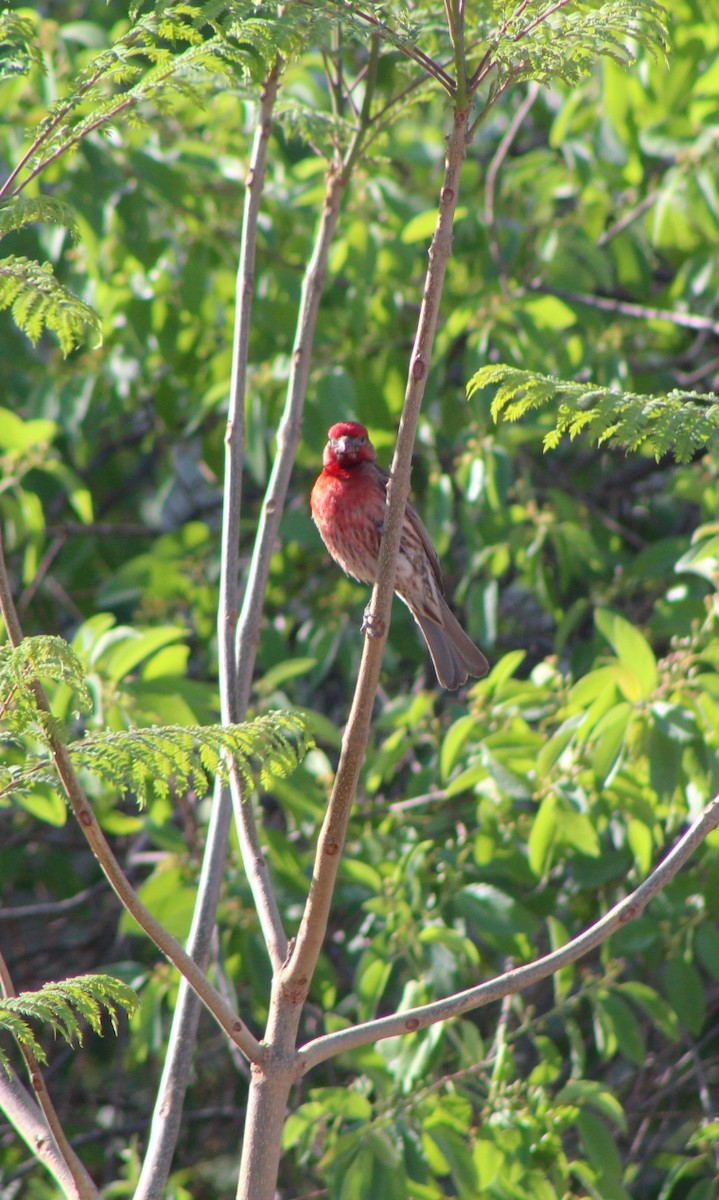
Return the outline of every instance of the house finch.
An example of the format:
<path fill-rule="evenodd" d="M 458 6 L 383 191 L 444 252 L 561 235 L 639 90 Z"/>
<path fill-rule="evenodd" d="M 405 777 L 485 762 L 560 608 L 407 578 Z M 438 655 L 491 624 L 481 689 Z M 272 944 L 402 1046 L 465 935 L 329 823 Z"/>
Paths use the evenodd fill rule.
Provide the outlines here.
<path fill-rule="evenodd" d="M 376 454 L 365 428 L 359 423 L 350 421 L 333 424 L 323 456 L 323 469 L 311 492 L 312 515 L 330 555 L 347 574 L 364 583 L 375 583 L 380 541 L 385 513 L 386 490 L 389 474 L 376 464 Z M 412 505 L 407 503 L 402 530 L 395 586 L 396 593 L 409 608 L 427 643 L 440 685 L 452 690 L 466 682 L 468 676 L 482 677 L 490 667 L 483 654 L 464 631 L 446 603 L 439 561 L 426 529 Z"/>

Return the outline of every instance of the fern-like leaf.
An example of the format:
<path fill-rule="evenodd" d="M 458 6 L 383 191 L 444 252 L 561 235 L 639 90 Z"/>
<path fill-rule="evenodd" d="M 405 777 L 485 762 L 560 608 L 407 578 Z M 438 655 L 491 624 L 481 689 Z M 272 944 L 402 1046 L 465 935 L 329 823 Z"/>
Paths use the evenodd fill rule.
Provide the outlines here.
<path fill-rule="evenodd" d="M 0 205 L 0 238 L 31 223 L 53 223 L 67 227 L 73 240 L 77 240 L 78 234 L 74 210 L 66 203 L 52 197 L 39 195 L 32 197 L 14 197 Z"/>
<path fill-rule="evenodd" d="M 33 21 L 27 17 L 5 9 L 0 15 L 0 80 L 17 77 L 28 73 L 32 66 L 44 71 L 44 64 L 42 54 L 36 42 L 36 30 Z"/>
<path fill-rule="evenodd" d="M 101 341 L 101 327 L 99 318 L 92 308 L 75 296 L 56 279 L 49 264 L 42 264 L 24 257 L 11 256 L 0 261 L 0 311 L 9 307 L 15 322 L 34 344 L 46 328 L 56 334 L 65 355 L 89 333 Z"/>
<path fill-rule="evenodd" d="M 654 52 L 665 53 L 667 44 L 666 10 L 655 0 L 614 0 L 599 7 L 584 2 L 565 7 L 548 5 L 542 0 L 529 0 L 529 4 L 523 4 L 488 37 L 489 59 L 496 72 L 492 88 L 495 93 L 502 91 L 508 83 L 528 79 L 546 83 L 559 79 L 574 87 L 601 56 L 610 57 L 627 68 L 635 62 L 634 46 L 638 44 Z"/>
<path fill-rule="evenodd" d="M 516 420 L 535 410 L 555 406 L 554 426 L 544 437 L 545 450 L 555 448 L 566 434 L 572 439 L 583 434 L 595 445 L 609 444 L 633 451 L 644 448 L 659 458 L 670 452 L 678 462 L 687 462 L 700 448 L 716 446 L 719 435 L 719 397 L 712 393 L 704 394 L 675 390 L 664 396 L 645 396 L 549 377 L 506 365 L 485 366 L 469 381 L 467 392 L 470 398 L 479 390 L 491 385 L 498 386 L 491 406 L 494 419 Z"/>
<path fill-rule="evenodd" d="M 114 1033 L 119 1033 L 118 1015 L 121 1010 L 130 1015 L 135 1011 L 138 1002 L 134 992 L 123 982 L 111 976 L 100 974 L 81 976 L 46 984 L 40 990 L 24 992 L 16 997 L 0 999 L 0 1028 L 6 1030 L 22 1045 L 30 1049 L 39 1062 L 46 1062 L 46 1056 L 29 1023 L 31 1020 L 49 1024 L 55 1033 L 70 1044 L 83 1044 L 83 1019 L 101 1037 L 103 1032 L 103 1014 L 109 1017 Z M 0 1050 L 0 1064 L 9 1072 L 8 1057 Z"/>
<path fill-rule="evenodd" d="M 27 637 L 15 648 L 6 644 L 0 648 L 0 720 L 10 733 L 22 733 L 36 722 L 39 714 L 36 697 L 32 685 L 35 680 L 46 680 L 67 685 L 73 690 L 77 710 L 88 711 L 92 708 L 92 700 L 86 684 L 83 668 L 74 650 L 64 639 L 52 636 Z"/>
<path fill-rule="evenodd" d="M 263 785 L 273 776 L 283 776 L 294 770 L 313 743 L 302 715 L 276 711 L 237 725 L 148 727 L 89 736 L 69 747 L 74 765 L 101 778 L 120 791 L 133 793 L 143 802 L 151 795 L 167 796 L 171 788 L 176 791 L 193 790 L 201 796 L 207 793 L 215 776 L 226 782 L 232 760 L 249 787 L 257 777 Z"/>

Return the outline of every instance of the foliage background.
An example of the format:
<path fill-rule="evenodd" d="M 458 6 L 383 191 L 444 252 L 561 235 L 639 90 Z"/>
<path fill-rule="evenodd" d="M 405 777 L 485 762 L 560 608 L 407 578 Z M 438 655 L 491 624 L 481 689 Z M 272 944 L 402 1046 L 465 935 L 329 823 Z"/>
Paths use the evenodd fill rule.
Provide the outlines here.
<path fill-rule="evenodd" d="M 307 1035 L 445 994 L 563 942 L 625 894 L 718 789 L 719 651 L 714 614 L 719 548 L 716 457 L 702 450 L 688 465 L 575 440 L 543 453 L 551 413 L 496 425 L 487 388 L 466 399 L 466 381 L 488 361 L 639 392 L 714 388 L 717 369 L 719 7 L 672 0 L 670 64 L 642 55 L 630 73 L 605 59 L 579 87 L 538 89 L 510 143 L 501 150 L 527 89 L 510 90 L 490 113 L 469 151 L 434 363 L 418 444 L 412 490 L 445 566 L 449 594 L 496 668 L 466 695 L 439 694 L 409 615 L 397 605 L 385 660 L 384 687 L 328 943 L 305 1022 Z M 95 137 L 45 170 L 41 189 L 74 209 L 79 237 L 49 222 L 6 235 L 2 251 L 51 262 L 59 278 L 99 313 L 104 336 L 64 356 L 51 334 L 33 344 L 5 317 L 0 324 L 2 517 L 25 632 L 67 636 L 86 665 L 94 705 L 89 728 L 212 721 L 217 716 L 215 622 L 222 465 L 238 239 L 255 85 L 220 75 L 196 81 L 205 101 L 180 93 Z M 514 1196 L 709 1200 L 717 1196 L 719 940 L 719 839 L 715 836 L 645 914 L 583 963 L 502 1007 L 323 1065 L 297 1091 L 286 1134 L 281 1196 Z M 441 170 L 446 108 L 424 88 L 373 147 L 348 188 L 322 304 L 302 443 L 273 566 L 256 672 L 254 712 L 284 705 L 309 711 L 318 745 L 297 773 L 258 797 L 283 913 L 298 915 L 359 654 L 364 589 L 329 568 L 306 504 L 329 423 L 350 414 L 367 424 L 384 463 L 391 454 Z M 114 1195 L 132 1194 L 177 980 L 119 911 L 57 795 L 42 785 L 3 812 L 0 883 L 9 962 L 18 988 L 100 967 L 138 988 L 141 1009 L 117 1041 L 89 1036 L 77 1055 L 47 1039 L 52 1093 L 85 1162 Z M 310 46 L 286 70 L 258 242 L 241 546 L 249 554 L 283 399 L 301 280 L 322 195 L 328 94 L 320 45 Z M 206 809 L 190 795 L 157 796 L 144 811 L 95 782 L 93 801 L 145 903 L 180 937 L 188 931 Z M 5 168 L 17 161 L 31 129 L 87 62 L 127 28 L 125 5 L 62 1 L 24 13 L 36 22 L 44 67 L 0 84 L 0 152 Z M 231 1196 L 247 1073 L 206 1017 L 170 1196 Z M 263 1022 L 269 971 L 237 855 L 227 874 L 213 972 Z M 13 1134 L 1 1130 L 0 1172 L 9 1196 L 48 1197 L 54 1192 Z M 390 97 L 412 76 L 397 53 L 380 59 L 379 94 Z M 345 63 L 360 63 L 364 50 L 347 35 Z M 58 688 L 55 713 L 71 717 L 70 697 Z"/>

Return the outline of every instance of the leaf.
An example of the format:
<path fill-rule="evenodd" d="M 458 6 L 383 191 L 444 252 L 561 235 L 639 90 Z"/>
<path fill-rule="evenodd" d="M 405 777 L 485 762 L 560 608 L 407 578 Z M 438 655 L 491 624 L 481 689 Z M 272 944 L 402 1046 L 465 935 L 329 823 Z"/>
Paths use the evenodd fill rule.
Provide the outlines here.
<path fill-rule="evenodd" d="M 556 797 L 551 794 L 543 798 L 534 819 L 528 841 L 529 861 L 530 868 L 538 878 L 542 877 L 551 863 L 551 853 L 556 840 L 559 822 Z"/>
<path fill-rule="evenodd" d="M 613 1138 L 602 1121 L 592 1113 L 582 1110 L 577 1119 L 577 1127 L 588 1158 L 598 1175 L 598 1190 L 603 1200 L 630 1200 L 630 1196 L 621 1184 L 622 1172 L 621 1161 Z"/>
<path fill-rule="evenodd" d="M 402 230 L 401 239 L 404 244 L 412 244 L 429 240 L 433 235 L 437 222 L 437 208 L 432 208 L 410 219 Z M 455 226 L 463 218 L 467 216 L 468 210 L 465 206 L 458 205 L 455 214 Z"/>
<path fill-rule="evenodd" d="M 621 616 L 606 609 L 597 609 L 595 613 L 595 624 L 613 648 L 626 673 L 625 680 L 631 679 L 636 680 L 636 687 L 626 684 L 628 690 L 618 681 L 627 698 L 632 702 L 648 698 L 657 687 L 657 667 L 655 657 L 647 641 L 639 631 Z"/>
<path fill-rule="evenodd" d="M 440 777 L 443 782 L 447 780 L 465 743 L 472 733 L 476 730 L 478 723 L 475 717 L 467 715 L 460 718 L 451 725 L 443 741 L 440 753 Z"/>
<path fill-rule="evenodd" d="M 40 1062 L 45 1062 L 45 1055 L 26 1021 L 33 1020 L 49 1023 L 56 1034 L 72 1045 L 83 1040 L 82 1018 L 88 1022 L 95 1033 L 101 1036 L 103 1032 L 102 1013 L 109 1017 L 114 1033 L 119 1033 L 118 1014 L 121 1010 L 129 1014 L 135 1011 L 138 1002 L 134 992 L 122 981 L 105 974 L 73 977 L 59 982 L 48 983 L 38 990 L 20 993 L 16 998 L 0 997 L 0 1027 L 6 1029 L 19 1041 L 31 1049 Z M 0 1062 L 10 1074 L 6 1056 L 0 1053 Z"/>
<path fill-rule="evenodd" d="M 706 1003 L 703 984 L 700 976 L 695 967 L 684 959 L 674 956 L 664 966 L 663 976 L 666 995 L 680 1022 L 692 1035 L 697 1036 L 701 1033 L 706 1017 Z"/>
<path fill-rule="evenodd" d="M 0 261 L 0 311 L 9 307 L 15 324 L 36 344 L 45 328 L 55 333 L 65 356 L 88 335 L 95 339 L 95 346 L 100 344 L 102 331 L 99 317 L 91 308 L 58 282 L 49 264 L 40 264 L 24 257 L 11 256 Z"/>
<path fill-rule="evenodd" d="M 649 449 L 657 459 L 671 452 L 678 462 L 688 462 L 697 449 L 712 444 L 719 431 L 719 404 L 715 395 L 674 390 L 665 395 L 645 396 L 627 392 L 614 392 L 607 388 L 562 380 L 504 364 L 494 364 L 481 368 L 466 385 L 468 397 L 489 386 L 498 385 L 491 408 L 493 419 L 514 421 L 538 409 L 554 404 L 556 414 L 552 431 L 545 436 L 545 450 L 555 449 L 566 434 L 572 439 L 582 435 L 595 445 L 609 445 L 635 451 L 641 448 Z"/>

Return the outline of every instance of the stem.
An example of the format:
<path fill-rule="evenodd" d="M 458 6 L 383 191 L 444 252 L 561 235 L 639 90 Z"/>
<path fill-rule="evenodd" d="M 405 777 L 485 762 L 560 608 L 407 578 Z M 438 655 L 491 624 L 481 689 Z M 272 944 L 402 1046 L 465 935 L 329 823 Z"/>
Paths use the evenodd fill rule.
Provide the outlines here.
<path fill-rule="evenodd" d="M 268 576 L 300 435 L 315 330 L 330 248 L 339 217 L 341 202 L 350 173 L 360 153 L 369 124 L 379 51 L 379 39 L 373 39 L 367 71 L 364 101 L 358 127 L 342 162 L 334 164 L 328 174 L 322 212 L 311 257 L 304 275 L 286 399 L 278 433 L 278 445 L 263 503 L 239 619 L 236 642 L 238 716 L 243 715 L 249 702 Z M 274 969 L 278 970 L 286 958 L 287 944 L 270 884 L 266 861 L 261 848 L 256 823 L 249 799 L 244 796 L 239 777 L 233 772 L 231 776 L 233 804 L 243 858 L 250 879 L 266 879 L 266 884 L 253 890 Z"/>
<path fill-rule="evenodd" d="M 245 185 L 246 190 L 236 282 L 232 369 L 225 443 L 224 494 L 222 516 L 220 590 L 218 606 L 219 689 L 223 724 L 236 723 L 245 717 L 238 704 L 234 658 L 234 645 L 239 599 L 239 545 L 237 536 L 240 520 L 247 365 L 255 266 L 256 234 L 265 174 L 272 116 L 282 64 L 279 59 L 267 78 L 261 93 Z M 183 978 L 179 988 L 162 1075 L 155 1103 L 149 1140 L 134 1200 L 161 1200 L 171 1168 L 194 1052 L 200 1008 L 196 995 Z M 232 809 L 229 788 L 217 786 L 214 794 L 188 950 L 203 971 L 207 969 L 228 844 Z M 268 912 L 264 899 L 270 882 L 246 859 L 249 881 L 260 913 Z"/>
<path fill-rule="evenodd" d="M 662 890 L 684 865 L 711 831 L 719 826 L 719 795 L 712 801 L 660 864 L 638 887 L 580 935 L 556 950 L 532 962 L 504 973 L 495 979 L 438 1001 L 315 1039 L 304 1046 L 297 1055 L 305 1071 L 331 1057 L 351 1049 L 389 1037 L 415 1031 L 435 1022 L 451 1019 L 532 986 L 583 956 L 604 942 L 614 933 L 639 915 L 650 901 Z"/>
<path fill-rule="evenodd" d="M 356 787 L 367 744 L 374 701 L 389 622 L 402 526 L 409 492 L 412 453 L 419 413 L 427 379 L 447 263 L 451 252 L 453 222 L 457 203 L 461 169 L 466 151 L 467 110 L 455 112 L 447 152 L 436 227 L 432 241 L 417 331 L 411 355 L 404 405 L 387 493 L 387 503 L 375 583 L 369 607 L 367 624 L 374 636 L 367 637 L 349 719 L 344 733 L 340 760 L 326 815 L 318 840 L 312 884 L 292 955 L 281 975 L 284 994 L 292 1004 L 305 999 L 327 929 L 330 907 Z"/>
<path fill-rule="evenodd" d="M 679 327 L 711 332 L 719 335 L 719 321 L 707 316 L 665 310 L 657 307 L 619 300 L 614 298 L 574 292 L 562 289 L 532 284 L 530 290 L 544 294 L 557 296 L 570 302 L 580 304 L 607 312 L 644 320 L 659 320 L 668 322 Z"/>
<path fill-rule="evenodd" d="M 466 63 L 466 55 L 464 21 L 464 10 L 461 0 L 444 0 L 449 32 L 454 54 L 455 82 L 455 94 L 454 103 L 456 109 L 465 109 L 468 104 L 468 85 Z"/>
<path fill-rule="evenodd" d="M 278 447 L 264 500 L 243 602 L 237 637 L 239 703 L 244 706 L 248 702 L 260 630 L 260 622 L 269 569 L 299 438 L 313 342 L 330 245 L 336 228 L 345 187 L 363 146 L 371 120 L 371 109 L 379 52 L 379 37 L 372 42 L 367 69 L 364 98 L 358 126 L 342 161 L 335 161 L 328 172 L 324 202 L 313 251 L 304 276 L 286 401 L 278 433 Z M 279 1166 L 282 1132 L 290 1087 L 297 1078 L 296 1038 L 306 992 L 301 987 L 295 996 L 289 995 L 284 985 L 283 962 L 275 963 L 267 1028 L 263 1040 L 263 1060 L 253 1066 L 236 1200 L 274 1200 Z M 233 801 L 239 820 L 240 837 L 257 837 L 254 816 L 239 787 L 233 787 Z"/>
<path fill-rule="evenodd" d="M 240 595 L 239 586 L 240 569 L 238 532 L 240 521 L 242 473 L 245 435 L 245 403 L 258 219 L 266 169 L 272 114 L 277 94 L 282 63 L 279 59 L 266 81 L 262 92 L 246 184 L 247 196 L 244 210 L 236 288 L 236 301 L 232 375 L 226 434 L 221 570 L 218 633 L 220 692 L 223 723 L 236 723 L 244 719 L 249 698 L 249 686 L 240 687 L 235 658 L 235 646 Z M 231 791 L 244 863 L 271 961 L 282 962 L 286 952 L 286 938 L 250 807 L 243 803 L 239 777 L 233 768 L 231 772 Z M 221 856 L 224 861 L 226 845 Z"/>
<path fill-rule="evenodd" d="M 231 1040 L 237 1044 L 251 1061 L 258 1062 L 263 1058 L 263 1047 L 211 984 L 178 942 L 142 904 L 113 854 L 75 773 L 67 747 L 53 731 L 49 722 L 45 731 L 48 749 L 70 805 L 81 829 L 106 878 L 125 908 L 160 950 L 188 981 Z M 0 529 L 0 606 L 11 645 L 16 648 L 24 639 L 9 585 L 2 533 Z M 39 681 L 32 684 L 38 709 L 41 714 L 51 715 L 46 695 Z"/>
<path fill-rule="evenodd" d="M 526 96 L 515 113 L 490 163 L 486 174 L 484 207 L 485 225 L 487 229 L 490 252 L 504 291 L 506 289 L 506 271 L 500 248 L 495 219 L 495 193 L 497 176 L 525 117 L 533 105 L 539 93 L 539 85 L 535 81 L 529 85 Z"/>
<path fill-rule="evenodd" d="M 162 1200 L 171 1168 L 179 1131 L 196 1042 L 198 1025 L 201 1008 L 197 994 L 183 977 L 180 982 L 168 1042 L 168 1047 L 156 1096 L 143 1163 L 133 1200 Z M 203 972 L 207 969 L 217 906 L 219 899 L 231 819 L 231 807 L 227 788 L 215 788 L 198 888 L 198 894 L 187 944 L 187 953 Z"/>
<path fill-rule="evenodd" d="M 236 1200 L 275 1200 L 281 1150 L 281 1140 L 290 1089 L 297 1078 L 296 1036 L 303 1005 L 288 1005 L 282 995 L 276 974 L 273 983 L 265 1041 L 268 1047 L 268 1054 L 262 1066 L 254 1068 L 248 1099 L 248 1106 L 243 1136 L 243 1146 Z"/>
<path fill-rule="evenodd" d="M 455 82 L 442 66 L 418 48 L 408 43 L 398 43 L 387 26 L 375 15 L 358 8 L 351 0 L 335 0 L 338 7 L 345 13 L 349 13 L 351 17 L 365 22 L 373 28 L 380 39 L 387 42 L 400 52 L 414 61 L 429 75 L 436 79 L 452 97 L 455 91 Z"/>
<path fill-rule="evenodd" d="M 74 1178 L 52 1135 L 40 1110 L 13 1072 L 9 1076 L 4 1069 L 0 1071 L 0 1109 L 29 1148 L 34 1158 L 44 1165 L 64 1194 L 73 1200 L 79 1197 Z"/>
<path fill-rule="evenodd" d="M 30 1047 L 18 1041 L 17 1044 L 27 1067 L 29 1079 L 51 1136 L 54 1140 L 57 1150 L 71 1178 L 72 1186 L 65 1189 L 68 1194 L 80 1200 L 96 1200 L 98 1192 L 90 1176 L 68 1141 L 50 1096 L 37 1059 Z M 3 995 L 9 998 L 17 995 L 4 958 L 0 953 L 0 989 Z"/>

